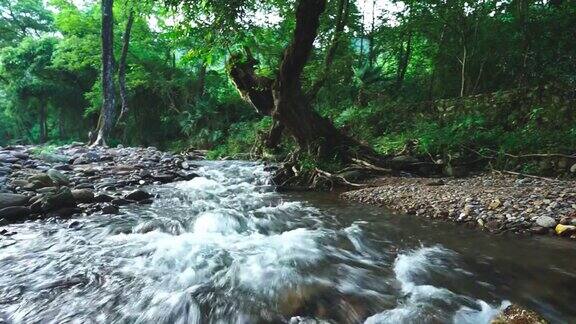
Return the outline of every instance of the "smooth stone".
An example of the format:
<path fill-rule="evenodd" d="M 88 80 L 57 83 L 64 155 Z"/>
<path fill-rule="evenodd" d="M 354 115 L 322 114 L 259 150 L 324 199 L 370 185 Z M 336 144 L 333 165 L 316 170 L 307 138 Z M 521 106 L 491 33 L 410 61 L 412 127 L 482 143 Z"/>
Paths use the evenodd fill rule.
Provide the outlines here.
<path fill-rule="evenodd" d="M 89 189 L 75 189 L 71 191 L 71 192 L 74 198 L 77 203 L 89 203 L 94 201 L 95 196 L 93 191 Z"/>
<path fill-rule="evenodd" d="M 174 180 L 175 176 L 174 174 L 153 174 L 152 177 L 155 181 L 165 182 L 169 182 L 173 180 Z"/>
<path fill-rule="evenodd" d="M 76 207 L 65 207 L 57 210 L 48 214 L 47 216 L 50 217 L 69 218 L 76 214 L 81 214 L 82 210 Z"/>
<path fill-rule="evenodd" d="M 111 202 L 113 205 L 120 206 L 127 205 L 133 202 L 126 199 L 120 198 L 116 198 L 111 201 Z"/>
<path fill-rule="evenodd" d="M 119 207 L 112 204 L 105 204 L 102 208 L 101 210 L 103 214 L 117 214 L 119 211 Z"/>
<path fill-rule="evenodd" d="M 99 194 L 94 197 L 94 202 L 102 203 L 105 202 L 111 202 L 114 198 L 108 195 L 104 194 Z"/>
<path fill-rule="evenodd" d="M 69 156 L 58 154 L 45 153 L 41 153 L 40 156 L 39 156 L 41 160 L 52 163 L 69 163 L 71 159 L 71 157 Z"/>
<path fill-rule="evenodd" d="M 547 216 L 539 216 L 536 220 L 536 224 L 539 226 L 547 228 L 553 228 L 555 227 L 557 223 L 555 219 L 551 217 Z"/>
<path fill-rule="evenodd" d="M 566 225 L 558 224 L 557 226 L 556 224 L 555 231 L 557 235 L 559 235 L 564 236 L 564 235 L 568 236 L 572 234 L 576 233 L 576 226 L 570 225 Z"/>
<path fill-rule="evenodd" d="M 26 219 L 31 213 L 31 209 L 27 207 L 19 206 L 10 206 L 12 207 L 7 207 L 0 209 L 0 218 L 3 218 L 10 222 L 22 221 Z"/>
<path fill-rule="evenodd" d="M 66 187 L 62 187 L 58 192 L 46 194 L 41 201 L 41 208 L 43 212 L 48 212 L 54 211 L 66 207 L 76 207 L 75 201 L 70 189 Z"/>
<path fill-rule="evenodd" d="M 22 206 L 26 205 L 29 200 L 29 197 L 23 195 L 7 193 L 0 193 L 0 209 L 13 206 Z"/>
<path fill-rule="evenodd" d="M 135 201 L 140 201 L 151 198 L 153 196 L 152 195 L 145 191 L 141 189 L 137 189 L 129 193 L 124 196 L 124 199 Z"/>
<path fill-rule="evenodd" d="M 48 175 L 44 173 L 40 173 L 31 176 L 27 179 L 30 184 L 30 186 L 26 188 L 31 189 L 37 189 L 45 187 L 52 187 L 54 184 L 52 178 Z"/>
<path fill-rule="evenodd" d="M 47 174 L 53 181 L 55 183 L 58 185 L 68 185 L 70 182 L 69 178 L 65 175 L 59 171 L 54 169 L 51 169 L 47 171 Z"/>

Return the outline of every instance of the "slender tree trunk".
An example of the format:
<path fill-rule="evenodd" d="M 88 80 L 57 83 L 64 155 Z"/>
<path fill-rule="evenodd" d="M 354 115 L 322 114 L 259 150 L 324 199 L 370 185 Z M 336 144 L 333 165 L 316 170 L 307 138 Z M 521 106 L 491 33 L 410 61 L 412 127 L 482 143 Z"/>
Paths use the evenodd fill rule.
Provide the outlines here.
<path fill-rule="evenodd" d="M 443 24 L 443 26 L 440 37 L 438 51 L 435 56 L 433 70 L 430 79 L 429 87 L 428 92 L 428 100 L 430 101 L 434 100 L 434 85 L 437 73 L 437 68 L 438 62 L 440 58 L 444 44 L 445 34 L 447 26 Z"/>
<path fill-rule="evenodd" d="M 396 84 L 396 92 L 399 93 L 403 85 L 408 66 L 410 60 L 412 49 L 412 32 L 408 32 L 407 40 L 406 44 L 406 48 L 404 50 L 404 42 L 402 41 L 400 54 L 397 73 Z"/>
<path fill-rule="evenodd" d="M 40 101 L 39 118 L 39 129 L 40 127 L 39 141 L 41 144 L 46 143 L 47 139 L 47 109 L 46 104 L 44 101 Z"/>
<path fill-rule="evenodd" d="M 112 10 L 113 4 L 113 0 L 102 0 L 101 6 L 102 18 L 101 38 L 102 42 L 102 81 L 103 103 L 101 110 L 97 131 L 97 137 L 91 146 L 106 146 L 106 140 L 113 126 L 114 122 L 115 95 L 114 92 L 114 64 L 113 41 L 113 15 Z"/>
<path fill-rule="evenodd" d="M 342 34 L 346 25 L 349 11 L 349 0 L 339 0 L 336 21 L 336 25 L 332 39 L 324 60 L 324 65 L 319 77 L 313 84 L 307 94 L 308 100 L 313 100 L 326 81 L 328 77 L 330 69 L 336 55 L 337 50 L 342 38 Z"/>
<path fill-rule="evenodd" d="M 131 31 L 134 19 L 134 12 L 131 8 L 126 25 L 122 38 L 123 42 L 119 64 L 118 77 L 121 102 L 121 110 L 119 118 L 118 116 L 118 121 L 120 121 L 125 114 L 129 110 L 128 103 L 126 81 L 126 68 L 127 56 L 129 48 Z"/>
<path fill-rule="evenodd" d="M 205 86 L 207 69 L 206 64 L 202 63 L 199 70 L 198 75 L 197 97 L 198 98 L 203 96 L 205 92 Z"/>
<path fill-rule="evenodd" d="M 467 49 L 466 45 L 463 45 L 463 47 L 462 58 L 460 59 L 461 67 L 461 82 L 460 93 L 460 97 L 464 97 L 465 96 L 466 82 L 466 74 L 467 54 Z"/>

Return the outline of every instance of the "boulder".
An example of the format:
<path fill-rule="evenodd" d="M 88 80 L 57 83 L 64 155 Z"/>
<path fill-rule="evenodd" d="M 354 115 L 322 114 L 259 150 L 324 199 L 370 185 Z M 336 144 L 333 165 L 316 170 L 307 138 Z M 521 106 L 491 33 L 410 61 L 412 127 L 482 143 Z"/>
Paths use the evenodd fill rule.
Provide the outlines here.
<path fill-rule="evenodd" d="M 47 174 L 52 180 L 55 184 L 60 185 L 68 185 L 70 182 L 69 178 L 65 175 L 59 171 L 54 169 L 48 169 Z"/>
<path fill-rule="evenodd" d="M 72 157 L 68 156 L 59 154 L 55 154 L 43 152 L 39 156 L 40 159 L 47 162 L 54 163 L 69 163 Z"/>
<path fill-rule="evenodd" d="M 0 193 L 0 209 L 13 206 L 22 206 L 26 205 L 29 199 L 27 196 L 17 194 L 5 193 Z"/>
<path fill-rule="evenodd" d="M 573 164 L 570 169 L 571 174 L 572 173 L 576 173 L 576 164 Z"/>
<path fill-rule="evenodd" d="M 13 187 L 16 188 L 21 187 L 19 188 L 24 188 L 28 186 L 29 184 L 30 183 L 26 180 L 20 179 L 15 179 L 9 184 Z"/>
<path fill-rule="evenodd" d="M 26 207 L 20 206 L 10 206 L 12 207 L 7 207 L 0 209 L 0 219 L 3 218 L 7 220 L 9 222 L 14 222 L 26 220 L 27 218 L 31 213 L 31 209 Z"/>
<path fill-rule="evenodd" d="M 121 206 L 130 204 L 130 203 L 134 201 L 132 201 L 122 198 L 116 198 L 112 200 L 111 203 L 116 206 Z"/>
<path fill-rule="evenodd" d="M 145 191 L 140 189 L 138 189 L 129 193 L 124 196 L 124 199 L 135 201 L 140 201 L 151 198 L 153 196 L 152 195 Z"/>
<path fill-rule="evenodd" d="M 101 210 L 103 214 L 117 214 L 119 213 L 119 209 L 118 206 L 111 204 L 105 204 L 102 208 Z"/>
<path fill-rule="evenodd" d="M 159 173 L 161 174 L 153 174 L 152 176 L 153 180 L 158 181 L 163 183 L 170 182 L 174 180 L 176 176 L 173 174 Z"/>
<path fill-rule="evenodd" d="M 536 224 L 539 226 L 547 228 L 554 228 L 557 224 L 556 220 L 554 218 L 547 216 L 541 216 L 536 219 Z"/>
<path fill-rule="evenodd" d="M 111 202 L 114 198 L 108 195 L 104 194 L 99 194 L 94 197 L 94 202 L 102 203 L 103 202 Z"/>
<path fill-rule="evenodd" d="M 43 212 L 55 211 L 65 207 L 75 207 L 76 205 L 74 197 L 70 189 L 66 187 L 61 187 L 57 192 L 53 193 L 49 193 L 44 196 L 41 200 L 41 208 Z"/>
<path fill-rule="evenodd" d="M 39 173 L 31 176 L 26 180 L 29 182 L 29 186 L 26 187 L 26 189 L 37 189 L 46 187 L 50 187 L 54 185 L 54 183 L 51 178 L 47 174 L 43 173 Z"/>
<path fill-rule="evenodd" d="M 89 189 L 75 189 L 71 191 L 75 201 L 78 203 L 89 203 L 94 201 L 95 196 L 93 191 Z"/>

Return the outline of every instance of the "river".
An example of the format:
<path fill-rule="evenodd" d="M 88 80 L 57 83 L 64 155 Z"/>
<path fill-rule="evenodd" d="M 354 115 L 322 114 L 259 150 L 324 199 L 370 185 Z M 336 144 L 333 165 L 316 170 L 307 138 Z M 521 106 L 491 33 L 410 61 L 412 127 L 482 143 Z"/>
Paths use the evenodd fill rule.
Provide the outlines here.
<path fill-rule="evenodd" d="M 97 215 L 67 220 L 52 219 L 5 226 L 18 234 L 0 239 L 0 323 L 344 323 L 489 323 L 492 317 L 511 301 L 537 311 L 553 323 L 576 323 L 576 249 L 573 242 L 549 238 L 524 238 L 488 235 L 465 227 L 390 213 L 383 209 L 343 202 L 333 194 L 305 193 L 277 194 L 268 183 L 269 175 L 261 165 L 249 162 L 226 161 L 222 162 L 203 162 L 194 180 L 148 188 L 159 196 L 151 206 L 126 206 L 120 215 Z"/>

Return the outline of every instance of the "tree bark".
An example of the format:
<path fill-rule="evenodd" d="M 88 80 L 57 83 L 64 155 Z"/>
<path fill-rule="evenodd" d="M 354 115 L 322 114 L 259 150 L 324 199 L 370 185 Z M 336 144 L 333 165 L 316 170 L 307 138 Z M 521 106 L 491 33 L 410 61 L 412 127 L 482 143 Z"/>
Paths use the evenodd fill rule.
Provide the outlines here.
<path fill-rule="evenodd" d="M 114 64 L 113 41 L 113 11 L 112 13 L 113 0 L 102 0 L 101 6 L 102 22 L 101 32 L 102 50 L 102 81 L 103 103 L 101 110 L 97 130 L 98 136 L 91 146 L 106 146 L 106 140 L 113 126 L 114 116 L 115 97 L 114 90 Z"/>
<path fill-rule="evenodd" d="M 133 23 L 134 19 L 134 12 L 131 8 L 128 18 L 124 32 L 122 37 L 123 43 L 119 65 L 118 75 L 120 95 L 121 101 L 121 111 L 117 121 L 120 121 L 125 114 L 129 108 L 128 103 L 126 81 L 126 64 L 130 41 L 130 36 Z"/>
<path fill-rule="evenodd" d="M 334 60 L 339 45 L 341 41 L 343 31 L 347 23 L 349 8 L 349 0 L 339 0 L 336 21 L 336 25 L 332 39 L 324 60 L 324 65 L 319 77 L 313 84 L 307 94 L 308 100 L 313 100 L 328 78 L 330 68 Z"/>
<path fill-rule="evenodd" d="M 39 141 L 41 144 L 46 143 L 47 139 L 47 111 L 46 102 L 44 101 L 40 101 L 39 122 L 39 129 L 40 127 Z"/>
<path fill-rule="evenodd" d="M 228 63 L 229 74 L 233 82 L 243 98 L 261 115 L 266 116 L 271 116 L 273 119 L 273 124 L 264 143 L 267 148 L 274 149 L 280 144 L 284 127 L 271 115 L 274 108 L 274 100 L 272 92 L 272 85 L 274 81 L 268 78 L 256 75 L 255 70 L 255 66 L 257 62 L 251 53 L 249 49 L 245 49 L 246 58 L 244 58 L 239 55 L 232 56 Z"/>
<path fill-rule="evenodd" d="M 301 0 L 298 4 L 296 11 L 296 25 L 291 43 L 284 51 L 283 58 L 279 69 L 278 76 L 272 87 L 272 91 L 274 98 L 274 110 L 271 114 L 281 123 L 297 142 L 301 152 L 305 151 L 317 159 L 332 158 L 337 158 L 343 161 L 350 162 L 352 155 L 361 156 L 365 158 L 370 158 L 373 162 L 381 158 L 370 148 L 361 144 L 339 131 L 329 119 L 323 117 L 314 110 L 310 102 L 303 93 L 301 83 L 301 75 L 313 48 L 313 43 L 316 37 L 319 24 L 319 19 L 325 8 L 326 0 Z"/>
<path fill-rule="evenodd" d="M 408 32 L 406 44 L 406 48 L 404 48 L 404 41 L 402 40 L 400 51 L 396 82 L 396 90 L 398 94 L 402 88 L 407 70 L 411 55 L 412 49 L 412 32 Z"/>

